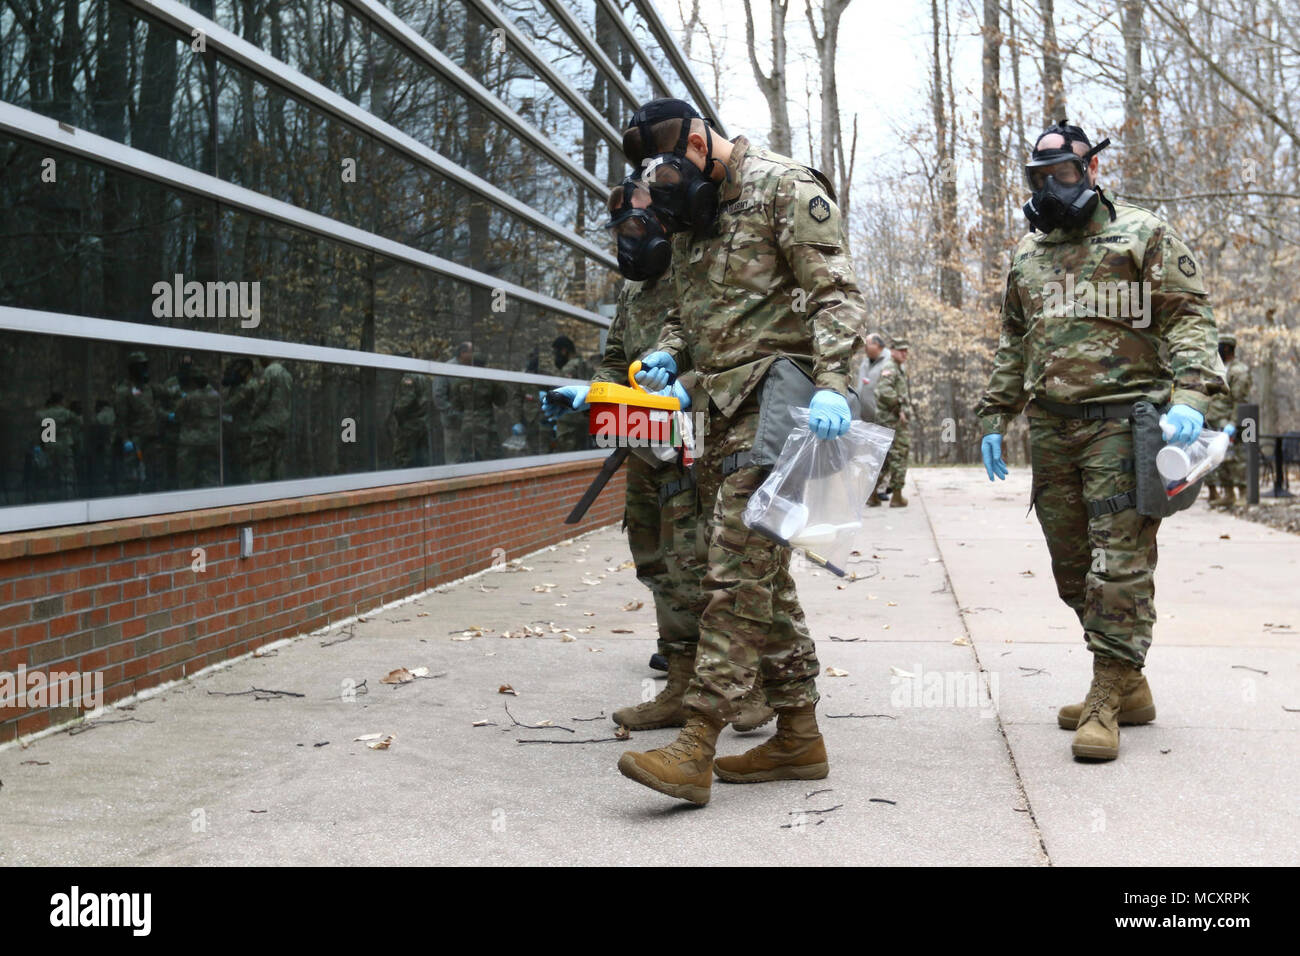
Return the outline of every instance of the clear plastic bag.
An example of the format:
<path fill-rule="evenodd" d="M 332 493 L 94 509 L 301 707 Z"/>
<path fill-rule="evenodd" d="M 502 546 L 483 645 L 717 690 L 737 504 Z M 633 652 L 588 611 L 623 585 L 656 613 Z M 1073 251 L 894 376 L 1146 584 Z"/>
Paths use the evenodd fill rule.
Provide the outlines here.
<path fill-rule="evenodd" d="M 742 521 L 749 527 L 791 547 L 802 549 L 809 558 L 840 575 L 862 526 L 866 499 L 874 486 L 894 437 L 894 430 L 855 419 L 846 435 L 830 440 L 817 439 L 808 428 L 809 409 L 791 409 L 797 425 L 786 440 L 779 459 L 760 488 L 750 497 Z"/>

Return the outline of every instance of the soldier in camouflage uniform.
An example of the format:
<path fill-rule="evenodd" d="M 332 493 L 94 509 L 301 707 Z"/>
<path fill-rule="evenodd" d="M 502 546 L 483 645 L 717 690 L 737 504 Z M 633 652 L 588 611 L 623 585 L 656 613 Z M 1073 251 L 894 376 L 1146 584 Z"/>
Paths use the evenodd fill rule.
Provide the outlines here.
<path fill-rule="evenodd" d="M 128 357 L 128 376 L 116 386 L 114 393 L 114 412 L 116 432 L 114 438 L 115 453 L 120 459 L 121 492 L 133 493 L 151 490 L 156 479 L 158 457 L 154 442 L 158 433 L 157 402 L 153 386 L 149 382 L 149 365 L 147 355 L 141 351 L 132 351 Z"/>
<path fill-rule="evenodd" d="M 227 444 L 227 474 L 225 483 L 231 484 L 251 481 L 251 434 L 252 412 L 257 393 L 258 385 L 252 358 L 241 356 L 230 361 L 221 384 L 227 389 L 223 402 L 223 420 L 229 427 L 222 432 L 222 438 Z"/>
<path fill-rule="evenodd" d="M 63 393 L 55 392 L 50 395 L 45 406 L 36 412 L 38 437 L 37 448 L 46 465 L 44 470 L 45 492 L 50 500 L 63 500 L 73 497 L 76 484 L 76 415 L 65 405 Z"/>
<path fill-rule="evenodd" d="M 494 409 L 507 404 L 508 394 L 503 384 L 494 380 L 444 377 L 437 380 L 434 387 L 434 403 L 441 415 L 444 443 L 445 460 L 447 464 L 492 460 L 501 456 L 496 440 Z M 457 347 L 455 360 L 458 364 L 479 366 L 482 362 L 474 359 L 472 343 L 464 342 Z"/>
<path fill-rule="evenodd" d="M 249 463 L 249 476 L 253 482 L 276 481 L 288 478 L 286 464 L 286 444 L 291 417 L 293 378 L 279 361 L 272 361 L 262 368 L 257 378 L 254 396 L 250 410 Z"/>
<path fill-rule="evenodd" d="M 430 390 L 426 379 L 412 372 L 404 372 L 395 391 L 391 414 L 394 430 L 394 465 L 399 468 L 422 467 L 429 464 L 429 434 Z"/>
<path fill-rule="evenodd" d="M 187 370 L 184 386 L 176 401 L 175 414 L 178 425 L 178 439 L 177 462 L 179 488 L 183 490 L 220 485 L 221 396 L 203 372 L 191 367 Z"/>
<path fill-rule="evenodd" d="M 1072 751 L 1079 758 L 1112 759 L 1119 754 L 1119 723 L 1142 723 L 1154 718 L 1154 703 L 1142 672 L 1154 624 L 1153 581 L 1159 520 L 1141 515 L 1123 495 L 1135 488 L 1133 440 L 1129 417 L 1133 402 L 1144 399 L 1167 411 L 1181 442 L 1194 439 L 1212 395 L 1224 388 L 1215 347 L 1217 331 L 1198 262 L 1169 225 L 1145 209 L 1107 197 L 1096 185 L 1098 153 L 1079 128 L 1060 124 L 1041 134 L 1026 172 L 1034 196 L 1025 213 L 1041 232 L 1028 233 L 1015 249 L 1002 308 L 1000 340 L 990 381 L 977 409 L 983 432 L 982 453 L 990 479 L 1007 475 L 1000 443 L 1013 418 L 1023 410 L 1029 416 L 1033 478 L 1032 502 L 1047 541 L 1059 596 L 1077 615 L 1094 658 L 1094 678 L 1084 703 L 1061 709 L 1057 722 L 1076 731 Z"/>
<path fill-rule="evenodd" d="M 906 507 L 908 503 L 902 493 L 906 475 L 908 454 L 910 450 L 910 415 L 912 411 L 910 387 L 904 368 L 908 352 L 908 342 L 898 337 L 893 342 L 879 374 L 875 390 L 877 407 L 876 422 L 894 430 L 895 434 L 878 479 L 877 484 L 867 502 L 869 506 L 880 506 L 882 488 L 886 491 L 891 507 Z"/>
<path fill-rule="evenodd" d="M 589 415 L 584 411 L 563 416 L 555 425 L 556 452 L 578 451 L 592 447 L 589 438 Z M 573 342 L 569 337 L 561 335 L 552 342 L 554 365 L 557 376 L 587 381 L 591 379 L 592 371 L 590 365 L 580 357 Z M 626 375 L 619 381 L 626 382 Z"/>
<path fill-rule="evenodd" d="M 653 593 L 658 627 L 658 651 L 668 660 L 667 686 L 652 700 L 613 712 L 613 722 L 632 730 L 684 725 L 688 714 L 682 702 L 694 670 L 699 638 L 699 619 L 705 605 L 701 584 L 706 568 L 705 549 L 697 546 L 703 539 L 693 471 L 674 463 L 653 464 L 635 452 L 627 458 L 624 526 L 639 580 Z M 657 279 L 626 282 L 618 295 L 616 313 L 607 335 L 604 356 L 591 381 L 626 384 L 629 364 L 654 350 L 664 318 L 675 302 L 676 288 L 672 271 Z M 731 723 L 741 733 L 755 729 L 775 716 L 763 698 L 760 678 Z M 610 196 L 610 210 L 613 214 L 623 205 L 624 189 L 619 185 Z"/>
<path fill-rule="evenodd" d="M 821 778 L 829 772 L 825 748 L 815 720 L 817 658 L 789 569 L 790 551 L 747 527 L 741 517 L 747 500 L 766 478 L 766 470 L 745 463 L 756 436 L 759 382 L 782 353 L 810 367 L 818 390 L 811 401 L 811 420 L 818 437 L 835 437 L 847 430 L 850 362 L 860 348 L 864 313 L 833 192 L 822 175 L 792 160 L 753 146 L 742 136 L 730 142 L 717 139 L 686 103 L 656 100 L 639 110 L 624 138 L 624 152 L 635 163 L 654 153 L 644 172 L 651 190 L 662 189 L 654 209 L 680 210 L 680 189 L 700 190 L 702 180 L 716 185 L 719 200 L 707 210 L 711 221 L 674 236 L 672 252 L 676 291 L 657 349 L 644 359 L 641 383 L 658 388 L 687 361 L 694 361 L 705 424 L 702 454 L 695 466 L 701 507 L 708 517 L 708 569 L 702 585 L 707 595 L 694 676 L 684 699 L 690 715 L 676 742 L 663 749 L 623 754 L 618 767 L 629 778 L 671 796 L 702 804 L 709 800 L 712 773 L 729 782 Z M 718 732 L 753 687 L 761 668 L 765 696 L 779 717 L 775 737 L 742 755 L 713 760 Z"/>
<path fill-rule="evenodd" d="M 1237 427 L 1236 412 L 1238 405 L 1248 403 L 1252 384 L 1252 375 L 1249 366 L 1236 356 L 1236 336 L 1224 333 L 1219 336 L 1219 354 L 1226 367 L 1227 392 L 1215 396 L 1211 401 L 1206 417 L 1209 427 L 1222 431 L 1228 426 Z M 1235 504 L 1234 488 L 1240 491 L 1244 504 L 1246 479 L 1245 452 L 1239 441 L 1240 436 L 1234 435 L 1232 445 L 1225 460 L 1216 471 L 1211 473 L 1207 481 L 1210 503 L 1229 508 Z"/>
<path fill-rule="evenodd" d="M 192 384 L 193 356 L 188 352 L 180 356 L 178 371 L 173 375 L 168 377 L 156 392 L 158 400 L 159 438 L 161 465 L 160 487 L 166 489 L 185 488 L 179 481 L 179 437 L 180 423 L 176 412 L 179 401 Z"/>

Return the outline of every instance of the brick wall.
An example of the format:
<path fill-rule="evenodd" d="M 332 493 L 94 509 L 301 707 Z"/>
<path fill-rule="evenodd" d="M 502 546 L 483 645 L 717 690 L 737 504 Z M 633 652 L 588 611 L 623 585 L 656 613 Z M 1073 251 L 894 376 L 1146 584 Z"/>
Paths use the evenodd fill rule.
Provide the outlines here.
<path fill-rule="evenodd" d="M 105 704 L 271 642 L 296 635 L 490 566 L 494 548 L 504 548 L 507 560 L 620 519 L 624 492 L 622 472 L 615 476 L 578 527 L 561 522 L 601 465 L 600 461 L 556 464 L 497 473 L 46 530 L 0 535 L 0 671 L 102 672 Z M 0 705 L 0 744 L 78 716 L 77 708 L 22 708 Z M 239 530 L 250 525 L 254 531 L 253 557 L 240 559 Z M 204 549 L 206 571 L 193 571 L 195 547 Z"/>

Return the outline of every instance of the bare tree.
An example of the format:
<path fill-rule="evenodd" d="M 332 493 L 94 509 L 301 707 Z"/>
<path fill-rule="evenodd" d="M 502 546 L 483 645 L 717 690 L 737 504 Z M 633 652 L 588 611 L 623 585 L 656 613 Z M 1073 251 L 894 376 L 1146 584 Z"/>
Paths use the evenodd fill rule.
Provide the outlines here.
<path fill-rule="evenodd" d="M 1066 116 L 1067 107 L 1062 72 L 1062 61 L 1056 33 L 1054 0 L 1040 0 L 1040 11 L 1043 30 L 1043 86 L 1045 121 L 1050 124 Z"/>
<path fill-rule="evenodd" d="M 767 100 L 771 119 L 770 145 L 773 151 L 788 156 L 792 151 L 792 137 L 788 110 L 786 20 L 789 0 L 769 0 L 771 27 L 772 59 L 770 71 L 765 73 L 759 62 L 756 48 L 754 19 L 750 0 L 744 0 L 747 49 L 756 82 Z"/>
<path fill-rule="evenodd" d="M 997 272 L 1004 242 L 1001 226 L 1000 189 L 1002 179 L 1001 156 L 1000 50 L 1002 41 L 998 0 L 984 0 L 981 117 L 981 172 L 980 195 L 982 255 L 981 260 L 981 284 L 985 308 L 992 308 L 996 302 Z"/>

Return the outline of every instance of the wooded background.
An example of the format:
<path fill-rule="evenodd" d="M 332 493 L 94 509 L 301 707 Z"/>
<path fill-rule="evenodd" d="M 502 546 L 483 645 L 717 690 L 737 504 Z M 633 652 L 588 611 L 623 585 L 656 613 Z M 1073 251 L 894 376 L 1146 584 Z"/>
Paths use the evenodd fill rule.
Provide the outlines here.
<path fill-rule="evenodd" d="M 998 331 L 998 314 L 1011 248 L 1028 229 L 1020 209 L 1027 197 L 1021 168 L 1037 132 L 1061 116 L 1085 127 L 1094 143 L 1109 135 L 1113 146 L 1101 154 L 1100 180 L 1109 191 L 1168 218 L 1202 262 L 1221 331 L 1237 334 L 1239 356 L 1252 366 L 1264 433 L 1300 428 L 1297 315 L 1300 188 L 1297 184 L 1297 128 L 1293 109 L 1300 84 L 1300 7 L 1273 0 L 907 0 L 915 11 L 909 51 L 928 68 L 928 84 L 910 92 L 895 74 L 863 62 L 853 36 L 838 32 L 847 10 L 873 0 L 733 0 L 719 19 L 716 4 L 673 0 L 697 73 L 710 85 L 724 120 L 747 84 L 756 84 L 768 104 L 768 129 L 739 130 L 773 149 L 814 163 L 840 185 L 841 205 L 847 208 L 859 281 L 877 328 L 910 338 L 909 373 L 917 408 L 911 452 L 918 462 L 974 461 L 980 432 L 972 409 L 986 381 Z M 911 97 L 888 145 L 859 143 L 858 123 L 901 95 Z M 872 90 L 869 99 L 839 95 L 848 69 Z M 1023 418 L 1010 448 L 1023 450 Z"/>

